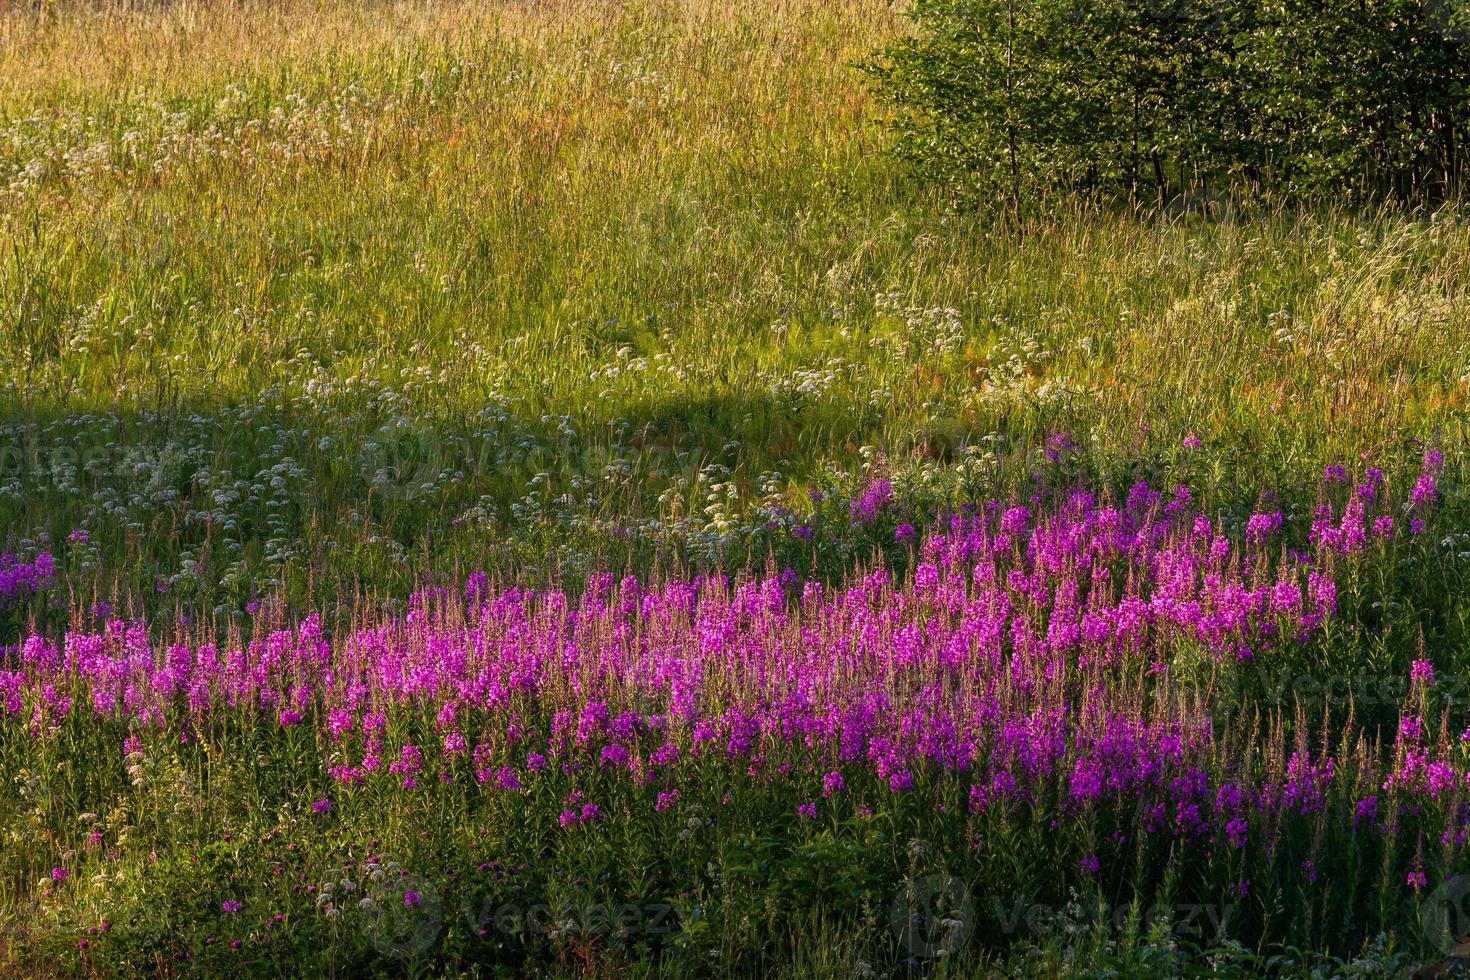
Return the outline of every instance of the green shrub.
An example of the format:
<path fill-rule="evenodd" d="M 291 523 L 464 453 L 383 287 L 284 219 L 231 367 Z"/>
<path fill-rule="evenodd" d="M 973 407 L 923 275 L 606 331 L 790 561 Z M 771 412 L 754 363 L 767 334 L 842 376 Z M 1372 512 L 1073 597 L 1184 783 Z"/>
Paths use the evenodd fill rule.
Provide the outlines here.
<path fill-rule="evenodd" d="M 1457 10 L 1446 0 L 1273 0 L 1265 4 L 1240 0 L 919 0 L 913 14 L 919 30 L 890 47 L 883 62 L 870 66 L 880 91 L 897 109 L 898 148 L 922 173 L 972 193 L 1025 201 L 1053 191 L 1080 191 L 1167 202 L 1176 195 L 1228 184 L 1287 196 L 1434 197 L 1451 190 L 1461 160 L 1470 52 Z"/>

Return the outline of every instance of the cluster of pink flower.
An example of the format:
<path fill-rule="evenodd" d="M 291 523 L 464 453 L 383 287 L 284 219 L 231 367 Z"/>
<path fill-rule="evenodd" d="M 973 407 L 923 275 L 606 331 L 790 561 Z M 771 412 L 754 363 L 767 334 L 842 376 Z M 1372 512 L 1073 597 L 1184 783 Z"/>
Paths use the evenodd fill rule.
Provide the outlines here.
<path fill-rule="evenodd" d="M 1371 538 L 1388 538 L 1395 532 L 1395 519 L 1388 506 L 1383 471 L 1370 467 L 1343 505 L 1339 515 L 1330 502 L 1324 502 L 1315 510 L 1311 530 L 1311 541 L 1323 549 L 1342 554 L 1349 554 L 1362 550 Z M 1423 534 L 1426 528 L 1425 514 L 1437 499 L 1436 479 L 1443 466 L 1443 454 L 1431 448 L 1424 455 L 1420 471 L 1402 508 L 1408 516 L 1408 530 L 1411 535 Z M 1335 466 L 1326 468 L 1323 481 L 1329 484 L 1348 482 L 1344 467 Z"/>
<path fill-rule="evenodd" d="M 29 560 L 24 560 L 8 552 L 0 553 L 0 609 L 9 603 L 25 600 L 54 584 L 56 572 L 55 561 L 51 553 L 42 551 Z"/>
<path fill-rule="evenodd" d="M 378 778 L 414 792 L 424 780 L 473 779 L 488 791 L 515 793 L 543 775 L 621 775 L 659 811 L 678 808 L 684 768 L 710 759 L 750 778 L 790 781 L 800 815 L 811 818 L 859 784 L 901 794 L 934 777 L 965 780 L 972 813 L 1037 799 L 1046 786 L 1059 787 L 1062 807 L 1081 808 L 1144 800 L 1147 829 L 1242 845 L 1259 810 L 1314 813 L 1334 777 L 1333 760 L 1298 749 L 1280 772 L 1251 774 L 1218 765 L 1212 717 L 1186 700 L 1141 696 L 1141 684 L 1168 684 L 1172 657 L 1187 648 L 1224 670 L 1312 637 L 1336 613 L 1336 583 L 1315 561 L 1284 555 L 1280 514 L 1257 514 L 1236 537 L 1195 507 L 1185 487 L 1162 492 L 1140 482 L 1117 507 L 1079 491 L 1049 510 L 995 502 L 955 515 L 915 545 L 913 574 L 900 580 L 876 566 L 835 589 L 785 573 L 731 581 L 715 575 L 648 583 L 599 575 L 576 600 L 561 591 L 498 590 L 478 575 L 459 598 L 442 589 L 416 594 L 407 612 L 327 637 L 317 617 L 224 649 L 212 643 L 155 646 L 143 624 L 111 621 L 99 632 L 71 634 L 59 645 L 34 635 L 8 654 L 14 669 L 0 670 L 2 721 L 44 737 L 70 712 L 88 712 L 137 734 L 154 728 L 187 733 L 224 713 L 283 729 L 317 725 L 332 757 L 322 764 L 340 792 Z M 1439 793 L 1465 777 L 1417 751 L 1409 739 L 1385 787 Z M 598 822 L 605 811 L 577 790 L 566 796 L 558 822 L 567 829 Z M 1313 535 L 1320 555 L 1342 551 L 1341 529 L 1318 520 Z M 1378 481 L 1370 476 L 1353 499 L 1372 500 Z"/>

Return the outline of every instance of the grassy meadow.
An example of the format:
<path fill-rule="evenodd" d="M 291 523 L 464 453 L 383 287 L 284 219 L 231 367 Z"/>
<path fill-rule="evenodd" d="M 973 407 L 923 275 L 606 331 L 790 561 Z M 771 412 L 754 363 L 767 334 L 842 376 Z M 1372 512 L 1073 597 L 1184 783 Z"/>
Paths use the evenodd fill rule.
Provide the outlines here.
<path fill-rule="evenodd" d="M 1240 200 L 1222 215 L 1129 212 L 1067 199 L 1035 215 L 981 214 L 918 182 L 888 153 L 890 135 L 861 66 L 908 27 L 887 0 L 528 0 L 520 3 L 24 4 L 0 14 L 0 970 L 45 975 L 972 975 L 1392 971 L 1447 959 L 1424 912 L 1429 893 L 1465 869 L 1470 222 L 1455 204 L 1424 212 Z M 862 684 L 937 718 L 911 663 L 923 663 L 970 716 L 1107 699 L 1165 769 L 1141 762 L 1126 804 L 1067 804 L 1081 734 L 1007 811 L 970 775 L 1014 747 L 998 720 L 961 763 L 875 771 L 825 728 L 736 750 L 744 720 L 781 699 L 811 636 L 938 636 L 936 588 L 999 599 L 1062 657 L 1036 686 L 927 653 L 810 674 L 813 700 L 851 708 Z M 1162 617 L 1105 657 L 1046 631 L 1068 602 L 1112 608 L 1132 596 Z M 962 880 L 964 942 L 921 942 L 890 923 L 891 898 L 916 882 L 952 900 Z M 1158 789 L 1171 808 L 1188 795 L 1158 772 L 1184 766 L 1218 841 L 1196 845 L 1128 808 Z M 1104 586 L 1088 552 L 1045 568 L 1046 520 L 1117 551 Z M 936 558 L 966 533 L 996 556 L 994 596 Z M 1160 905 L 1231 919 L 1216 944 L 1179 937 L 1146 914 Z M 704 710 L 676 720 L 663 686 L 701 656 Z M 153 672 L 245 650 L 197 690 Z M 471 648 L 490 674 L 456 667 L 419 686 L 387 682 Z M 1262 832 L 1244 841 L 1218 779 L 1242 780 Z M 1198 611 L 1226 608 L 1220 581 L 1261 595 L 1216 634 Z M 1393 696 L 1325 691 L 1322 679 L 1404 682 Z M 790 611 L 740 612 L 746 585 L 785 595 Z M 566 675 L 542 662 L 499 676 L 543 636 Z M 873 626 L 833 597 L 853 589 L 884 613 Z M 376 881 L 375 910 L 322 889 Z M 1022 657 L 1021 628 L 1000 617 L 991 641 Z M 1164 568 L 1189 563 L 1188 586 L 1164 596 Z M 691 770 L 654 785 L 660 752 Z"/>

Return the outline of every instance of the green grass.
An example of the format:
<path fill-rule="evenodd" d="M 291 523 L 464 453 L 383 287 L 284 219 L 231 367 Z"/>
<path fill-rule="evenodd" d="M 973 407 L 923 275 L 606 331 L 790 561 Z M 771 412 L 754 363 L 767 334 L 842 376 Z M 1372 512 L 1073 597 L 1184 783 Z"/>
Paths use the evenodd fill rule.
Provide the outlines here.
<path fill-rule="evenodd" d="M 629 518 L 672 520 L 676 496 L 687 525 L 661 553 L 719 553 L 771 484 L 799 507 L 802 488 L 863 465 L 865 446 L 896 466 L 1020 452 L 1060 428 L 1106 460 L 1168 451 L 1192 431 L 1264 482 L 1291 481 L 1327 461 L 1390 453 L 1406 436 L 1458 441 L 1470 362 L 1466 274 L 1470 235 L 1458 212 L 1349 214 L 1246 206 L 1229 222 L 1171 221 L 1062 206 L 1050 218 L 1011 222 L 950 213 L 943 195 L 915 186 L 885 154 L 885 130 L 856 67 L 903 26 L 888 4 L 745 1 L 732 4 L 564 2 L 481 9 L 471 5 L 179 5 L 144 11 L 69 5 L 6 17 L 0 35 L 0 341 L 6 458 L 0 518 L 12 543 L 54 541 L 77 525 L 93 530 L 103 591 L 183 578 L 227 606 L 292 575 L 320 592 L 402 586 L 401 553 L 508 568 L 577 566 L 627 551 L 602 525 Z M 252 507 L 284 465 L 289 502 Z M 86 474 L 65 453 L 78 448 L 106 458 Z M 216 503 L 220 488 L 239 489 L 245 504 Z M 386 459 L 387 494 L 368 480 Z"/>

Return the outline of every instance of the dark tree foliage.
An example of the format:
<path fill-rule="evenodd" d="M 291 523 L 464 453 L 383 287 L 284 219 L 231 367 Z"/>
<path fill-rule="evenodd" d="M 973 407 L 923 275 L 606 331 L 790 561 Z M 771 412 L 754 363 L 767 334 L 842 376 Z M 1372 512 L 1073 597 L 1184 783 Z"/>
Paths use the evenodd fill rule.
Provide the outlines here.
<path fill-rule="evenodd" d="M 900 151 L 926 175 L 973 192 L 1023 201 L 1056 190 L 1116 193 L 1164 202 L 1181 193 L 1241 186 L 1287 196 L 1433 198 L 1452 191 L 1462 163 L 1470 65 L 1470 0 L 918 0 L 914 13 L 918 28 L 870 68 L 882 95 L 895 106 Z"/>

